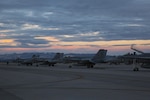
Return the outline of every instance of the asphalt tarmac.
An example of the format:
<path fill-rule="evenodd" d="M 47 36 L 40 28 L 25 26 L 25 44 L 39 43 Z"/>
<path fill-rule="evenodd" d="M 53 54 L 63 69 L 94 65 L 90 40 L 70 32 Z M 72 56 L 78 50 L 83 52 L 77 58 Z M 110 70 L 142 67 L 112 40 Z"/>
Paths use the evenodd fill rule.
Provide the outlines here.
<path fill-rule="evenodd" d="M 100 64 L 95 66 L 95 68 L 91 69 L 87 69 L 86 67 L 82 66 L 73 66 L 72 68 L 68 68 L 68 64 L 59 64 L 54 67 L 42 66 L 37 67 L 33 66 L 18 66 L 15 64 L 10 64 L 8 65 L 4 64 L 0 64 L 0 100 L 150 100 L 150 70 L 144 69 L 140 69 L 140 71 L 136 72 L 132 71 L 132 66 L 120 65 L 112 65 Z"/>

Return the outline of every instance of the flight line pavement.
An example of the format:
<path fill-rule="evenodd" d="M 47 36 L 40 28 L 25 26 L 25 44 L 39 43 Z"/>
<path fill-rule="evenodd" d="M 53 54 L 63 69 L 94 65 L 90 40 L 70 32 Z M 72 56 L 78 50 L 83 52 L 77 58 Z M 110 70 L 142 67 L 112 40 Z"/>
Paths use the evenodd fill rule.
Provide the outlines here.
<path fill-rule="evenodd" d="M 54 67 L 38 66 L 40 67 L 30 66 L 18 66 L 15 64 L 5 65 L 7 64 L 0 64 L 0 100 L 60 100 L 58 99 L 65 100 L 149 100 L 150 98 L 150 70 L 141 69 L 139 72 L 133 72 L 132 70 L 132 66 L 120 65 L 105 65 L 101 64 L 94 67 L 96 68 L 93 69 L 88 69 L 85 67 L 73 66 L 72 68 L 68 68 L 68 64 L 59 64 Z"/>

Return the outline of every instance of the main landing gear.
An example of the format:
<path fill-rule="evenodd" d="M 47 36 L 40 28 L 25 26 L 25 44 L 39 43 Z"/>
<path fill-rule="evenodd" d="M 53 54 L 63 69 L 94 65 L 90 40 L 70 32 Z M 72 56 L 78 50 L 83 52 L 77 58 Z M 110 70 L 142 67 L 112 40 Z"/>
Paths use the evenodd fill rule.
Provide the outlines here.
<path fill-rule="evenodd" d="M 133 71 L 139 71 L 139 68 L 134 68 Z"/>
<path fill-rule="evenodd" d="M 137 65 L 137 60 L 135 58 L 133 61 L 133 71 L 139 71 L 138 64 Z"/>

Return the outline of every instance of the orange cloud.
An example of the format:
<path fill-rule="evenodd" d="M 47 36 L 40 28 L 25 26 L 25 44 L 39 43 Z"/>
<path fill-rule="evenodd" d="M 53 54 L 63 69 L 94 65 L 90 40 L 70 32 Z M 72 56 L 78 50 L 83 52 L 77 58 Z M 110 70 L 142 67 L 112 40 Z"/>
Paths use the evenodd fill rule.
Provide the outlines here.
<path fill-rule="evenodd" d="M 15 41 L 12 39 L 2 39 L 1 38 L 0 43 L 10 43 Z"/>
<path fill-rule="evenodd" d="M 106 46 L 119 45 L 125 45 L 129 44 L 127 45 L 134 44 L 145 44 L 150 43 L 150 40 L 116 40 L 112 41 L 100 41 L 86 42 L 63 42 L 63 41 L 59 43 L 58 41 L 58 44 L 63 45 L 93 45 Z"/>
<path fill-rule="evenodd" d="M 20 44 L 20 43 L 17 42 L 13 39 L 1 39 L 0 42 L 0 46 L 16 46 Z"/>
<path fill-rule="evenodd" d="M 35 37 L 35 39 L 44 39 L 50 41 L 51 41 L 50 47 L 28 48 L 4 48 L 6 49 L 1 48 L 1 51 L 6 52 L 29 52 L 27 51 L 36 52 L 60 52 L 58 51 L 65 52 L 72 52 L 85 53 L 89 52 L 93 53 L 97 52 L 98 49 L 106 49 L 110 52 L 112 53 L 113 52 L 117 53 L 120 52 L 126 53 L 133 50 L 130 49 L 131 44 L 139 44 L 137 45 L 145 44 L 149 44 L 150 42 L 150 40 L 130 40 L 112 41 L 102 41 L 86 42 L 65 42 L 61 41 L 58 39 L 54 37 Z M 19 45 L 14 41 L 16 40 L 10 39 L 2 39 L 1 38 L 0 43 L 1 46 L 6 45 L 10 45 L 14 46 Z M 143 50 L 147 50 L 148 52 L 149 46 L 142 46 L 141 48 L 142 52 Z"/>

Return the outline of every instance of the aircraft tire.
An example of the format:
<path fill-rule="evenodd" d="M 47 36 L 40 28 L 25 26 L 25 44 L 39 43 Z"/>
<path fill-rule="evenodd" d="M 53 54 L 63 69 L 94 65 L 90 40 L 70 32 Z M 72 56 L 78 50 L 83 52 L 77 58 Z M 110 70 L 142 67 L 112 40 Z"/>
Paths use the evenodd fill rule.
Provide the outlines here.
<path fill-rule="evenodd" d="M 95 66 L 91 65 L 91 69 L 92 68 Z"/>
<path fill-rule="evenodd" d="M 134 68 L 133 71 L 139 71 L 139 68 Z"/>

